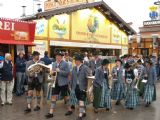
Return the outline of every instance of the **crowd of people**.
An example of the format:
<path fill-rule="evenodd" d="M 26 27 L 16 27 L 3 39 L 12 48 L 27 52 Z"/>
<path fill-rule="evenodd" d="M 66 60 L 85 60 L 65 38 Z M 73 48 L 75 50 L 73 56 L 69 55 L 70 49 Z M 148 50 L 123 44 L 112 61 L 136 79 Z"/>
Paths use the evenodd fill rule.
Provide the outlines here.
<path fill-rule="evenodd" d="M 13 104 L 12 95 L 14 86 L 15 84 L 15 94 L 18 96 L 22 96 L 26 90 L 27 92 L 27 108 L 24 110 L 26 114 L 32 112 L 32 104 L 33 97 L 36 97 L 37 102 L 35 102 L 36 106 L 33 111 L 39 111 L 41 108 L 41 98 L 46 96 L 46 99 L 50 100 L 50 107 L 49 112 L 44 116 L 48 119 L 54 117 L 54 112 L 56 108 L 56 102 L 59 100 L 64 99 L 67 109 L 65 116 L 72 115 L 74 109 L 78 106 L 79 111 L 78 115 L 77 120 L 81 120 L 86 117 L 86 113 L 87 105 L 92 103 L 95 113 L 99 113 L 99 108 L 105 108 L 107 112 L 112 109 L 112 101 L 116 101 L 114 105 L 122 105 L 124 102 L 124 107 L 127 109 L 132 110 L 140 105 L 140 100 L 144 100 L 146 108 L 150 106 L 152 102 L 156 100 L 156 81 L 160 74 L 160 65 L 160 60 L 153 56 L 145 57 L 145 58 L 141 55 L 136 56 L 126 55 L 120 57 L 116 59 L 114 67 L 110 71 L 109 66 L 110 62 L 107 58 L 102 59 L 98 53 L 93 54 L 88 56 L 86 51 L 84 55 L 80 54 L 76 54 L 71 58 L 68 52 L 64 53 L 64 52 L 59 51 L 55 53 L 55 61 L 52 61 L 48 56 L 48 52 L 45 50 L 44 57 L 40 59 L 40 54 L 38 51 L 33 51 L 31 58 L 27 62 L 24 58 L 24 53 L 20 52 L 15 62 L 16 68 L 16 76 L 14 77 L 13 67 L 11 54 L 6 53 L 4 57 L 0 57 L 0 69 L 1 91 L 1 105 L 3 106 L 7 104 L 11 105 Z M 48 69 L 40 69 L 39 72 L 31 72 L 27 69 L 35 63 L 39 63 L 52 66 L 50 70 Z M 56 75 L 55 83 L 49 86 L 48 80 L 48 76 L 55 76 Z M 90 79 L 92 75 L 93 84 L 91 86 L 87 86 Z M 92 100 L 88 100 L 93 97 L 87 97 L 90 95 L 94 96 Z M 41 91 L 43 91 L 43 96 L 42 96 Z M 35 96 L 33 95 L 35 90 Z M 90 88 L 88 91 L 88 87 Z"/>

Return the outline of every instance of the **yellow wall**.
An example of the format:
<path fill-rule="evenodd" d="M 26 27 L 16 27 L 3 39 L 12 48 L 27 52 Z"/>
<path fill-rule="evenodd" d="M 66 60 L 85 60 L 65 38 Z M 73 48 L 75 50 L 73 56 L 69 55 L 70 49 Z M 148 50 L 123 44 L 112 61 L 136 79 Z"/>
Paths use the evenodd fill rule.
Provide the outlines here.
<path fill-rule="evenodd" d="M 57 15 L 53 17 L 49 20 L 49 30 L 50 38 L 55 39 L 53 38 L 60 39 L 69 39 L 69 30 L 70 24 L 69 15 L 65 14 L 61 14 L 63 15 Z"/>
<path fill-rule="evenodd" d="M 104 43 L 109 43 L 110 41 L 110 23 L 100 12 L 95 9 L 83 9 L 85 10 L 80 10 L 76 12 L 72 13 L 72 40 L 78 40 L 87 42 Z"/>
<path fill-rule="evenodd" d="M 37 38 L 35 39 L 39 39 L 58 40 L 78 41 L 92 43 L 97 43 L 112 44 L 128 46 L 128 37 L 126 33 L 118 28 L 115 24 L 111 22 L 102 15 L 102 13 L 95 9 L 85 9 L 83 10 L 79 10 L 69 15 L 67 14 L 57 15 L 53 16 L 50 20 L 40 19 L 41 20 L 36 20 L 37 24 L 36 27 L 36 31 L 35 35 Z M 48 20 L 49 22 L 49 29 L 48 27 Z"/>

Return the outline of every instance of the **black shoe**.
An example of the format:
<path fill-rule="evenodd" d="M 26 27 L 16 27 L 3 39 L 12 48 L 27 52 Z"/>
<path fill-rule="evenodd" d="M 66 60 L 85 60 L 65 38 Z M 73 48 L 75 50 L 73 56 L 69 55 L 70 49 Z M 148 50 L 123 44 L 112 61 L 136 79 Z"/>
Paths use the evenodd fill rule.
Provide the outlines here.
<path fill-rule="evenodd" d="M 38 107 L 37 105 L 34 109 L 34 111 L 39 111 L 40 109 L 39 105 Z"/>
<path fill-rule="evenodd" d="M 86 113 L 83 113 L 82 118 L 86 117 Z"/>
<path fill-rule="evenodd" d="M 135 108 L 130 108 L 128 109 L 133 110 Z"/>
<path fill-rule="evenodd" d="M 150 105 L 150 103 L 146 103 L 145 107 L 149 107 Z"/>
<path fill-rule="evenodd" d="M 117 101 L 115 105 L 120 105 L 120 101 Z"/>
<path fill-rule="evenodd" d="M 73 112 L 72 111 L 68 111 L 69 112 L 65 113 L 65 116 L 68 116 L 72 114 Z"/>
<path fill-rule="evenodd" d="M 107 108 L 106 107 L 106 111 L 109 111 L 111 109 Z"/>
<path fill-rule="evenodd" d="M 5 104 L 6 103 L 1 103 L 1 106 L 4 106 Z"/>
<path fill-rule="evenodd" d="M 48 119 L 55 117 L 54 116 L 54 115 L 49 113 L 48 114 L 44 116 Z"/>
<path fill-rule="evenodd" d="M 72 104 L 71 109 L 73 109 L 74 111 L 75 107 L 74 104 L 73 106 Z"/>
<path fill-rule="evenodd" d="M 26 113 L 30 113 L 31 111 L 31 109 L 27 107 L 24 111 Z"/>
<path fill-rule="evenodd" d="M 75 120 L 82 120 L 82 117 L 77 117 L 77 119 Z"/>

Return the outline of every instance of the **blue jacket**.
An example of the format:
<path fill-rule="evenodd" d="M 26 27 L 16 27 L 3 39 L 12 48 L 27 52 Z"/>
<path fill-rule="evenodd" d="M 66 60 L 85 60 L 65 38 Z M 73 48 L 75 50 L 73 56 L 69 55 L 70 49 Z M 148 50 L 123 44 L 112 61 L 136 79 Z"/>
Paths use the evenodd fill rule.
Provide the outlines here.
<path fill-rule="evenodd" d="M 16 60 L 16 72 L 20 72 L 24 73 L 26 68 L 26 64 L 25 61 L 26 63 L 25 59 L 21 59 L 19 56 Z"/>
<path fill-rule="evenodd" d="M 52 62 L 49 58 L 48 56 L 43 56 L 45 57 L 41 58 L 41 62 L 42 61 L 46 64 L 44 65 L 48 65 L 52 63 Z"/>
<path fill-rule="evenodd" d="M 7 63 L 6 59 L 3 63 L 2 72 L 2 81 L 12 81 L 13 79 L 13 67 L 11 61 L 8 61 Z"/>

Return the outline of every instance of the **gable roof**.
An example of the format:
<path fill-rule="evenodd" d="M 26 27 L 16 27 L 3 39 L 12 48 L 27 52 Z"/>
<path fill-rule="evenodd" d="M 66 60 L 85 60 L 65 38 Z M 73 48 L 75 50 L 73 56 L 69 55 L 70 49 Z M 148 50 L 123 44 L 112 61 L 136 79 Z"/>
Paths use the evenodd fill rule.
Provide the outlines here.
<path fill-rule="evenodd" d="M 98 2 L 84 3 L 83 3 L 71 5 L 63 7 L 61 7 L 48 11 L 38 13 L 34 16 L 26 17 L 21 20 L 31 20 L 43 18 L 50 19 L 52 16 L 61 14 L 65 13 L 69 14 L 75 11 L 89 8 L 95 8 L 101 12 L 104 16 L 112 22 L 114 23 L 122 30 L 126 33 L 128 34 L 126 35 L 131 35 L 136 34 L 136 31 L 131 27 L 112 9 L 103 1 Z"/>

